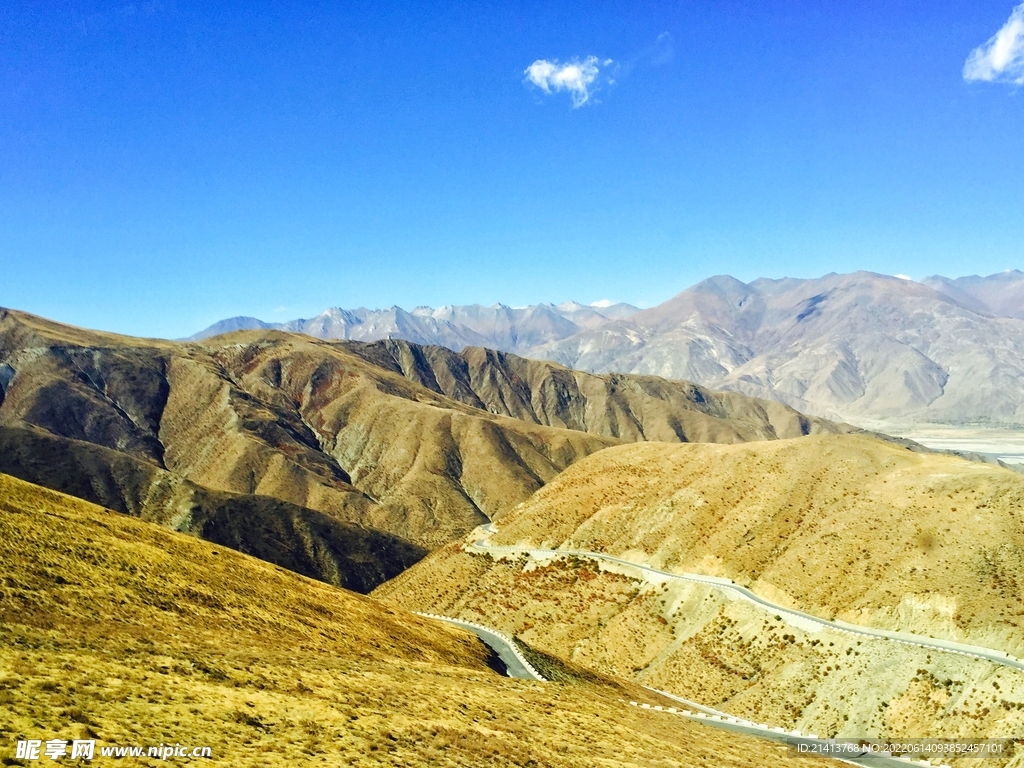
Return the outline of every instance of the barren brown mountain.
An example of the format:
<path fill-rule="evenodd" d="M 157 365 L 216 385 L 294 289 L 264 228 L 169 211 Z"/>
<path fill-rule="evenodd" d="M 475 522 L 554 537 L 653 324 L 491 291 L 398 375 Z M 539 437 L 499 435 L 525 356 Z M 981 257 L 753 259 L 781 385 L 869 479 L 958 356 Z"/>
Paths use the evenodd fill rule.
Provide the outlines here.
<path fill-rule="evenodd" d="M 11 310 L 0 312 L 0 425 L 100 446 L 132 458 L 111 481 L 115 486 L 148 487 L 149 480 L 119 477 L 128 467 L 153 477 L 148 467 L 169 472 L 168 480 L 242 498 L 271 497 L 337 520 L 376 529 L 426 548 L 438 547 L 518 504 L 578 459 L 623 441 L 646 439 L 739 441 L 847 429 L 821 420 L 806 418 L 784 406 L 648 377 L 595 376 L 475 348 L 460 353 L 403 343 L 328 342 L 275 331 L 240 332 L 194 344 L 128 338 L 70 328 Z M 37 472 L 29 478 L 69 492 L 82 485 L 62 485 L 61 472 Z M 172 505 L 153 518 L 171 521 L 196 513 Z M 109 495 L 85 497 L 117 507 Z M 105 454 L 93 453 L 92 466 Z"/>
<path fill-rule="evenodd" d="M 0 349 L 9 372 L 0 411 L 0 424 L 34 429 L 116 450 L 212 490 L 238 494 L 269 496 L 346 521 L 382 530 L 425 546 L 437 546 L 523 499 L 579 457 L 611 445 L 616 441 L 495 416 L 456 402 L 373 365 L 341 347 L 301 336 L 276 332 L 235 334 L 206 345 L 127 339 L 68 328 L 9 311 L 0 318 Z"/>
<path fill-rule="evenodd" d="M 566 368 L 560 365 L 478 347 L 468 347 L 458 353 L 442 347 L 415 345 L 405 341 L 389 340 L 372 344 L 348 345 L 349 350 L 375 364 L 398 373 L 434 391 L 476 408 L 534 423 L 576 430 L 629 441 L 696 442 L 731 443 L 794 437 L 820 432 L 839 433 L 856 431 L 851 427 L 804 415 L 780 403 L 651 376 L 610 374 L 598 375 Z"/>
<path fill-rule="evenodd" d="M 1024 478 L 1008 470 L 951 457 L 916 453 L 863 436 L 813 436 L 805 439 L 726 446 L 643 444 L 615 447 L 577 463 L 499 521 L 492 543 L 605 552 L 670 571 L 729 577 L 777 604 L 852 623 L 972 643 L 1024 656 L 1024 518 Z M 749 717 L 828 734 L 898 736 L 1000 736 L 1024 728 L 1024 674 L 962 656 L 791 623 L 706 585 L 643 577 L 639 570 L 565 557 L 537 561 L 513 554 L 498 559 L 465 551 L 453 543 L 373 593 L 404 607 L 432 606 L 431 610 L 494 624 L 541 649 L 601 671 L 623 675 Z"/>
<path fill-rule="evenodd" d="M 706 279 L 656 307 L 522 352 L 532 357 L 555 360 L 582 370 L 649 374 L 677 378 L 787 403 L 803 412 L 865 424 L 938 424 L 1018 429 L 1024 420 L 1024 322 L 1018 317 L 1022 284 L 1020 273 L 928 285 L 881 274 L 858 272 L 844 275 L 830 274 L 817 279 L 760 279 L 747 284 L 726 275 Z"/>
<path fill-rule="evenodd" d="M 138 458 L 86 442 L 53 436 L 36 430 L 0 427 L 0 471 L 48 488 L 59 488 L 70 495 L 241 551 L 309 577 L 364 593 L 423 558 L 427 550 L 392 535 L 339 520 L 326 514 L 268 496 L 229 493 L 205 488 Z"/>
<path fill-rule="evenodd" d="M 0 590 L 0 738 L 4 764 L 23 764 L 13 757 L 16 739 L 96 739 L 96 760 L 103 746 L 175 744 L 211 747 L 213 764 L 240 766 L 290 766 L 315 762 L 352 765 L 461 766 L 471 765 L 620 766 L 797 766 L 799 761 L 782 747 L 695 724 L 671 715 L 629 707 L 623 699 L 663 704 L 661 698 L 628 683 L 570 673 L 562 683 L 525 682 L 501 677 L 487 666 L 488 652 L 472 635 L 277 568 L 259 560 L 0 474 L 0 561 L 5 565 Z"/>

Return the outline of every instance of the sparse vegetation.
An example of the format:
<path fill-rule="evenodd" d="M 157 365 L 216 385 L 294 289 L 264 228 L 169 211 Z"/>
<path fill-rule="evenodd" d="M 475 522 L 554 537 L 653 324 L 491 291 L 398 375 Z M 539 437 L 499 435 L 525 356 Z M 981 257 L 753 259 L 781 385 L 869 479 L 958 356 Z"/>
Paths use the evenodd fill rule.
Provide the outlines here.
<path fill-rule="evenodd" d="M 234 766 L 290 766 L 314 761 L 345 765 L 700 766 L 797 765 L 783 748 L 626 706 L 622 699 L 659 702 L 645 690 L 578 674 L 562 683 L 538 684 L 501 678 L 486 667 L 484 648 L 471 635 L 291 573 L 246 556 L 0 475 L 0 702 L 0 741 L 5 761 L 11 762 L 16 738 L 96 738 L 103 744 L 181 743 L 213 746 L 214 762 Z M 216 603 L 199 598 L 215 593 Z"/>
<path fill-rule="evenodd" d="M 1020 634 L 992 632 L 1003 599 L 959 561 L 971 562 L 971 546 L 991 554 L 991 541 L 1024 541 L 1014 506 L 1024 498 L 1024 478 L 1001 469 L 941 456 L 921 456 L 863 437 L 815 438 L 744 446 L 632 446 L 610 449 L 577 464 L 500 521 L 492 543 L 596 549 L 684 571 L 730 576 L 774 601 L 849 621 L 921 631 L 939 636 L 971 627 L 975 642 L 1018 640 Z M 1012 670 L 920 648 L 857 638 L 826 630 L 809 633 L 744 602 L 726 600 L 721 592 L 696 584 L 642 582 L 638 571 L 570 556 L 523 564 L 521 560 L 486 558 L 455 551 L 435 554 L 373 593 L 398 605 L 441 605 L 440 610 L 497 626 L 547 653 L 607 674 L 623 676 L 750 718 L 815 732 L 913 737 L 954 733 L 1002 735 L 1024 726 L 1016 708 L 1000 707 L 990 680 L 1014 694 L 1001 696 L 1007 701 L 1024 700 L 1024 680 Z M 915 554 L 915 534 L 901 508 L 924 489 L 955 488 L 972 483 L 989 508 L 985 520 L 961 519 L 938 504 L 913 516 L 933 516 L 932 528 L 959 541 L 956 549 L 938 544 L 929 555 Z M 868 540 L 873 541 L 871 562 L 891 564 L 887 570 L 860 570 Z M 846 485 L 857 505 L 842 507 L 828 488 Z M 900 568 L 909 563 L 929 574 L 920 581 L 904 581 Z M 924 669 L 949 686 L 912 682 L 914 669 Z M 999 548 L 1006 571 L 1015 554 L 1013 544 Z M 945 706 L 946 699 L 970 701 L 970 707 Z M 794 518 L 791 508 L 801 509 L 801 526 L 789 527 Z M 892 532 L 876 542 L 871 528 Z M 595 579 L 580 579 L 583 569 L 593 569 Z M 963 623 L 950 622 L 953 604 Z M 897 537 L 905 530 L 910 539 L 903 547 Z"/>

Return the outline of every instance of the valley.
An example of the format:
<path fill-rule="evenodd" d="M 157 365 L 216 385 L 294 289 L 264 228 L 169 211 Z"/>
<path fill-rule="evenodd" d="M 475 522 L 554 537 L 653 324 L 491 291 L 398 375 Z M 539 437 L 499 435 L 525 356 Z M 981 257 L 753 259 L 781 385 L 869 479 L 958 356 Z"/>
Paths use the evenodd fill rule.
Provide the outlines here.
<path fill-rule="evenodd" d="M 70 731 L 130 742 L 132 734 L 70 702 L 94 699 L 144 731 L 182 740 L 167 723 L 182 716 L 182 701 L 156 692 L 136 631 L 71 621 L 84 599 L 118 622 L 196 621 L 165 633 L 152 651 L 162 675 L 176 676 L 224 751 L 234 736 L 271 762 L 327 754 L 419 764 L 484 754 L 516 764 L 569 765 L 618 741 L 642 744 L 636 756 L 608 756 L 607 765 L 698 764 L 712 753 L 736 764 L 786 764 L 785 747 L 668 712 L 660 690 L 755 724 L 832 737 L 1000 739 L 1024 727 L 1023 594 L 1024 477 L 995 464 L 964 460 L 801 412 L 778 402 L 649 375 L 591 373 L 471 345 L 458 351 L 395 339 L 326 341 L 271 329 L 236 331 L 194 343 L 139 339 L 77 329 L 6 309 L 0 317 L 0 458 L 9 541 L 29 541 L 5 584 L 3 623 L 13 676 L 3 683 L 17 720 L 0 726 L 12 732 L 46 719 L 49 706 L 72 713 Z M 432 623 L 407 612 L 447 615 L 487 639 L 492 629 L 555 683 L 508 679 L 486 645 L 455 628 L 430 636 Z M 110 698 L 110 686 L 64 685 L 27 673 L 31 659 L 46 669 L 79 669 L 130 682 L 142 700 Z M 564 733 L 544 726 L 537 741 L 504 715 L 552 698 L 565 708 Z M 579 730 L 579 717 L 620 718 L 613 742 Z M 322 655 L 343 620 L 347 644 L 325 668 Z M 444 701 L 469 683 L 473 705 L 450 711 Z M 249 692 L 241 705 L 218 686 L 225 681 Z M 440 645 L 424 654 L 413 647 L 420 631 Z M 242 643 L 230 651 L 218 632 L 229 630 Z M 27 690 L 54 693 L 36 708 Z M 352 703 L 375 712 L 365 728 Z M 16 655 L 25 646 L 46 650 L 36 658 Z M 59 542 L 51 556 L 40 550 L 46 540 Z"/>
<path fill-rule="evenodd" d="M 1020 430 L 942 427 L 938 426 L 909 428 L 886 424 L 876 424 L 874 428 L 887 433 L 912 440 L 934 450 L 947 450 L 979 455 L 988 459 L 1001 461 L 1012 466 L 1024 466 L 1024 431 Z"/>
<path fill-rule="evenodd" d="M 628 707 L 628 700 L 669 705 L 667 700 L 629 683 L 563 670 L 565 682 L 541 684 L 505 679 L 488 667 L 487 649 L 468 633 L 294 574 L 239 553 L 0 474 L 0 557 L 6 566 L 0 594 L 0 737 L 7 746 L 16 738 L 93 739 L 101 745 L 175 743 L 211 746 L 214 764 L 271 766 L 326 761 L 345 764 L 521 765 L 698 766 L 711 761 L 722 766 L 804 765 L 781 746 L 687 722 L 669 714 Z"/>

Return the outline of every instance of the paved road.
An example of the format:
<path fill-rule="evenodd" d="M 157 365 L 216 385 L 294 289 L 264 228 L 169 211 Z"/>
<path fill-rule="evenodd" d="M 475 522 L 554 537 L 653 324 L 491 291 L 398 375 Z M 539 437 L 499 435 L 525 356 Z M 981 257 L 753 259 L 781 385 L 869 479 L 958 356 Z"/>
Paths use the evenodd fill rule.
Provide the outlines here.
<path fill-rule="evenodd" d="M 638 704 L 630 702 L 635 706 L 676 714 L 715 728 L 767 739 L 797 747 L 802 743 L 809 744 L 823 741 L 811 735 L 804 735 L 740 719 L 722 711 L 714 709 L 661 690 L 648 688 L 652 691 L 684 705 L 690 712 Z M 546 681 L 526 660 L 515 646 L 514 641 L 497 631 L 475 623 L 444 616 L 416 612 L 422 616 L 439 620 L 469 630 L 475 634 L 498 655 L 506 666 L 508 677 L 539 681 Z M 850 764 L 880 768 L 908 768 L 908 761 L 889 757 L 871 756 L 869 757 L 833 758 Z"/>
<path fill-rule="evenodd" d="M 486 540 L 497 530 L 493 523 L 482 527 L 486 537 L 476 540 L 472 546 L 483 551 L 488 550 L 513 554 L 527 554 L 533 556 L 573 556 L 615 563 L 667 578 L 705 584 L 724 591 L 729 591 L 747 600 L 797 626 L 809 622 L 835 631 L 872 638 L 879 638 L 895 642 L 988 661 L 1024 672 L 1024 662 L 1001 651 L 907 633 L 865 627 L 821 618 L 796 609 L 786 608 L 760 597 L 745 587 L 735 584 L 729 579 L 691 574 L 673 573 L 602 553 L 572 550 L 555 550 L 492 545 Z"/>
<path fill-rule="evenodd" d="M 829 740 L 818 739 L 815 735 L 806 735 L 748 721 L 661 690 L 648 688 L 654 692 L 686 706 L 684 711 L 654 707 L 648 708 L 682 715 L 706 725 L 733 732 L 745 734 L 786 744 L 796 749 L 803 745 L 821 745 Z M 906 768 L 913 764 L 908 760 L 877 754 L 869 755 L 865 753 L 859 756 L 838 757 L 829 755 L 830 759 L 861 766 L 873 766 L 877 768 Z M 634 706 L 649 707 L 631 702 Z M 935 768 L 949 768 L 946 766 L 938 766 Z M 693 710 L 692 715 L 685 710 Z"/>
<path fill-rule="evenodd" d="M 505 665 L 508 676 L 513 678 L 544 681 L 545 680 L 526 660 L 515 646 L 513 641 L 495 630 L 473 623 L 454 618 L 417 612 L 419 615 L 443 621 L 471 631 L 475 634 L 496 653 Z"/>

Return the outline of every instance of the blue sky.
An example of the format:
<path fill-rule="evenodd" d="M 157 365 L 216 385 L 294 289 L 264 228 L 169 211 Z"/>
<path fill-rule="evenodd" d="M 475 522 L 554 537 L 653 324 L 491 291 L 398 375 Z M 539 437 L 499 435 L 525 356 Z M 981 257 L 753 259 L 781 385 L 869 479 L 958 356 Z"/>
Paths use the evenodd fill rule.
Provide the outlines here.
<path fill-rule="evenodd" d="M 989 273 L 1024 266 L 1024 89 L 1018 79 L 1012 2 L 643 2 L 422 4 L 364 3 L 6 2 L 0 5 L 0 303 L 80 325 L 142 335 L 184 336 L 220 318 L 244 313 L 273 321 L 314 314 L 326 307 L 616 299 L 651 306 L 710 275 L 811 277 L 860 269 L 913 275 Z M 593 78 L 583 94 L 562 67 L 574 61 Z M 985 48 L 965 78 L 965 61 L 1003 28 L 1002 47 Z"/>

